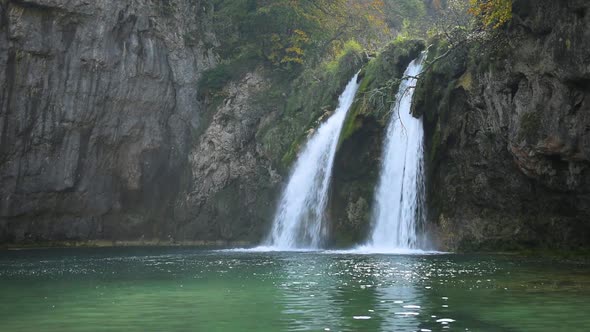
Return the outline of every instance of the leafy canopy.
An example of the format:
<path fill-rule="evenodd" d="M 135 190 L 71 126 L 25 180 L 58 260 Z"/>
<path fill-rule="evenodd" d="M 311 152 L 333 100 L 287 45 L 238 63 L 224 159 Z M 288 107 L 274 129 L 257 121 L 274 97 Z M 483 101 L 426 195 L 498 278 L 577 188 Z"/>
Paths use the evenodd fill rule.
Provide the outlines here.
<path fill-rule="evenodd" d="M 320 60 L 327 53 L 339 51 L 345 41 L 361 35 L 369 39 L 375 38 L 386 29 L 386 25 L 383 10 L 384 4 L 383 0 L 214 0 L 214 19 L 217 31 L 221 31 L 224 49 L 221 55 L 225 58 L 239 57 L 246 53 L 254 53 L 275 66 L 290 70 L 309 60 Z"/>
<path fill-rule="evenodd" d="M 469 13 L 481 19 L 482 24 L 486 27 L 491 27 L 495 29 L 499 28 L 512 19 L 512 0 L 469 0 L 470 6 Z"/>

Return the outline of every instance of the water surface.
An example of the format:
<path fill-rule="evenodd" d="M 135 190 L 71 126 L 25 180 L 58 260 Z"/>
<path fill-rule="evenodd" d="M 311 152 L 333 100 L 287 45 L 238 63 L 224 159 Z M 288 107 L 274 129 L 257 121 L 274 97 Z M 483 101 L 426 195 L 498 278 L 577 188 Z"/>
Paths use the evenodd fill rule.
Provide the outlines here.
<path fill-rule="evenodd" d="M 0 252 L 0 323 L 3 331 L 429 331 L 586 331 L 590 329 L 590 265 L 561 263 L 550 260 L 503 256 L 425 255 L 360 255 L 351 253 L 315 252 L 280 253 L 220 251 L 179 248 L 104 248 L 100 249 L 49 249 Z"/>

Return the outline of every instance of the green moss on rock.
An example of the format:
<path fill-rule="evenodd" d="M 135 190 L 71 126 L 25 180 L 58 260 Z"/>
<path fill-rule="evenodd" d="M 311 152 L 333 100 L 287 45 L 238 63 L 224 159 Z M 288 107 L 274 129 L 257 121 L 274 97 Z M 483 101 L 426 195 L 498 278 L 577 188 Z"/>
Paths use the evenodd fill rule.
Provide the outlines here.
<path fill-rule="evenodd" d="M 305 70 L 294 80 L 286 80 L 280 75 L 276 75 L 268 90 L 261 92 L 257 98 L 257 107 L 265 107 L 270 108 L 276 117 L 276 121 L 270 121 L 266 124 L 262 124 L 257 134 L 257 139 L 262 142 L 262 147 L 265 153 L 273 163 L 281 172 L 286 173 L 295 159 L 310 130 L 318 127 L 324 114 L 333 110 L 337 107 L 338 97 L 341 93 L 352 76 L 366 62 L 366 58 L 361 48 L 356 43 L 347 43 L 343 53 L 334 60 L 325 63 L 315 68 Z"/>
<path fill-rule="evenodd" d="M 339 146 L 345 140 L 351 137 L 362 125 L 358 117 L 370 115 L 383 120 L 387 117 L 388 111 L 394 101 L 404 72 L 409 63 L 418 56 L 425 47 L 423 40 L 412 40 L 398 39 L 386 47 L 378 56 L 370 61 L 362 70 L 359 76 L 361 80 L 356 99 L 347 115 L 339 141 Z"/>

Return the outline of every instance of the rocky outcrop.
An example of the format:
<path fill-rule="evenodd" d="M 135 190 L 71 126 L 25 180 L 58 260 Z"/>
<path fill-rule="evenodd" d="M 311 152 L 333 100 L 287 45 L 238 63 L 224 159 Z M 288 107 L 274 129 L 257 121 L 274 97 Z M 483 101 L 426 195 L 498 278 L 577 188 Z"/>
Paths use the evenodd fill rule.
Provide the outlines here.
<path fill-rule="evenodd" d="M 269 83 L 258 70 L 245 76 L 241 81 L 230 83 L 224 90 L 225 98 L 220 106 L 215 108 L 213 119 L 206 131 L 200 138 L 198 144 L 192 148 L 189 155 L 192 174 L 192 184 L 188 194 L 178 207 L 179 212 L 184 211 L 184 215 L 177 214 L 179 222 L 174 233 L 182 240 L 205 240 L 212 239 L 228 241 L 245 240 L 254 242 L 263 237 L 274 212 L 277 188 L 282 178 L 274 169 L 269 159 L 261 152 L 262 148 L 256 139 L 256 134 L 265 123 L 263 120 L 269 115 L 267 109 L 255 107 L 254 97 L 269 88 Z"/>
<path fill-rule="evenodd" d="M 473 45 L 468 49 L 458 51 L 437 65 L 419 83 L 415 104 L 416 115 L 424 114 L 426 122 L 429 182 L 429 200 L 441 247 L 450 250 L 497 250 L 530 247 L 575 248 L 588 245 L 590 234 L 590 104 L 590 6 L 587 1 L 514 0 L 514 19 L 504 32 L 506 45 Z"/>
<path fill-rule="evenodd" d="M 187 155 L 191 147 L 192 137 L 201 120 L 201 107 L 197 99 L 197 83 L 202 72 L 217 62 L 211 48 L 218 42 L 208 28 L 208 7 L 199 0 L 158 1 L 2 0 L 0 4 L 0 213 L 0 242 L 36 242 L 40 241 L 168 237 L 168 225 L 177 197 L 190 173 Z"/>

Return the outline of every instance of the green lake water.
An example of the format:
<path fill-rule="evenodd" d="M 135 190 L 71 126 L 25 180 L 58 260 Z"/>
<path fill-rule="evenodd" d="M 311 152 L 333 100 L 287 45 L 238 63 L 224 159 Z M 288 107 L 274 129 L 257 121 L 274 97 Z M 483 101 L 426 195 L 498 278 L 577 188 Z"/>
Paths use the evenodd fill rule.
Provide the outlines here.
<path fill-rule="evenodd" d="M 0 251 L 0 331 L 429 331 L 590 331 L 590 265 L 562 263 L 547 259 L 505 256 L 445 255 L 363 255 L 328 252 L 273 253 L 222 251 L 180 248 L 99 248 L 93 249 L 52 249 Z"/>

